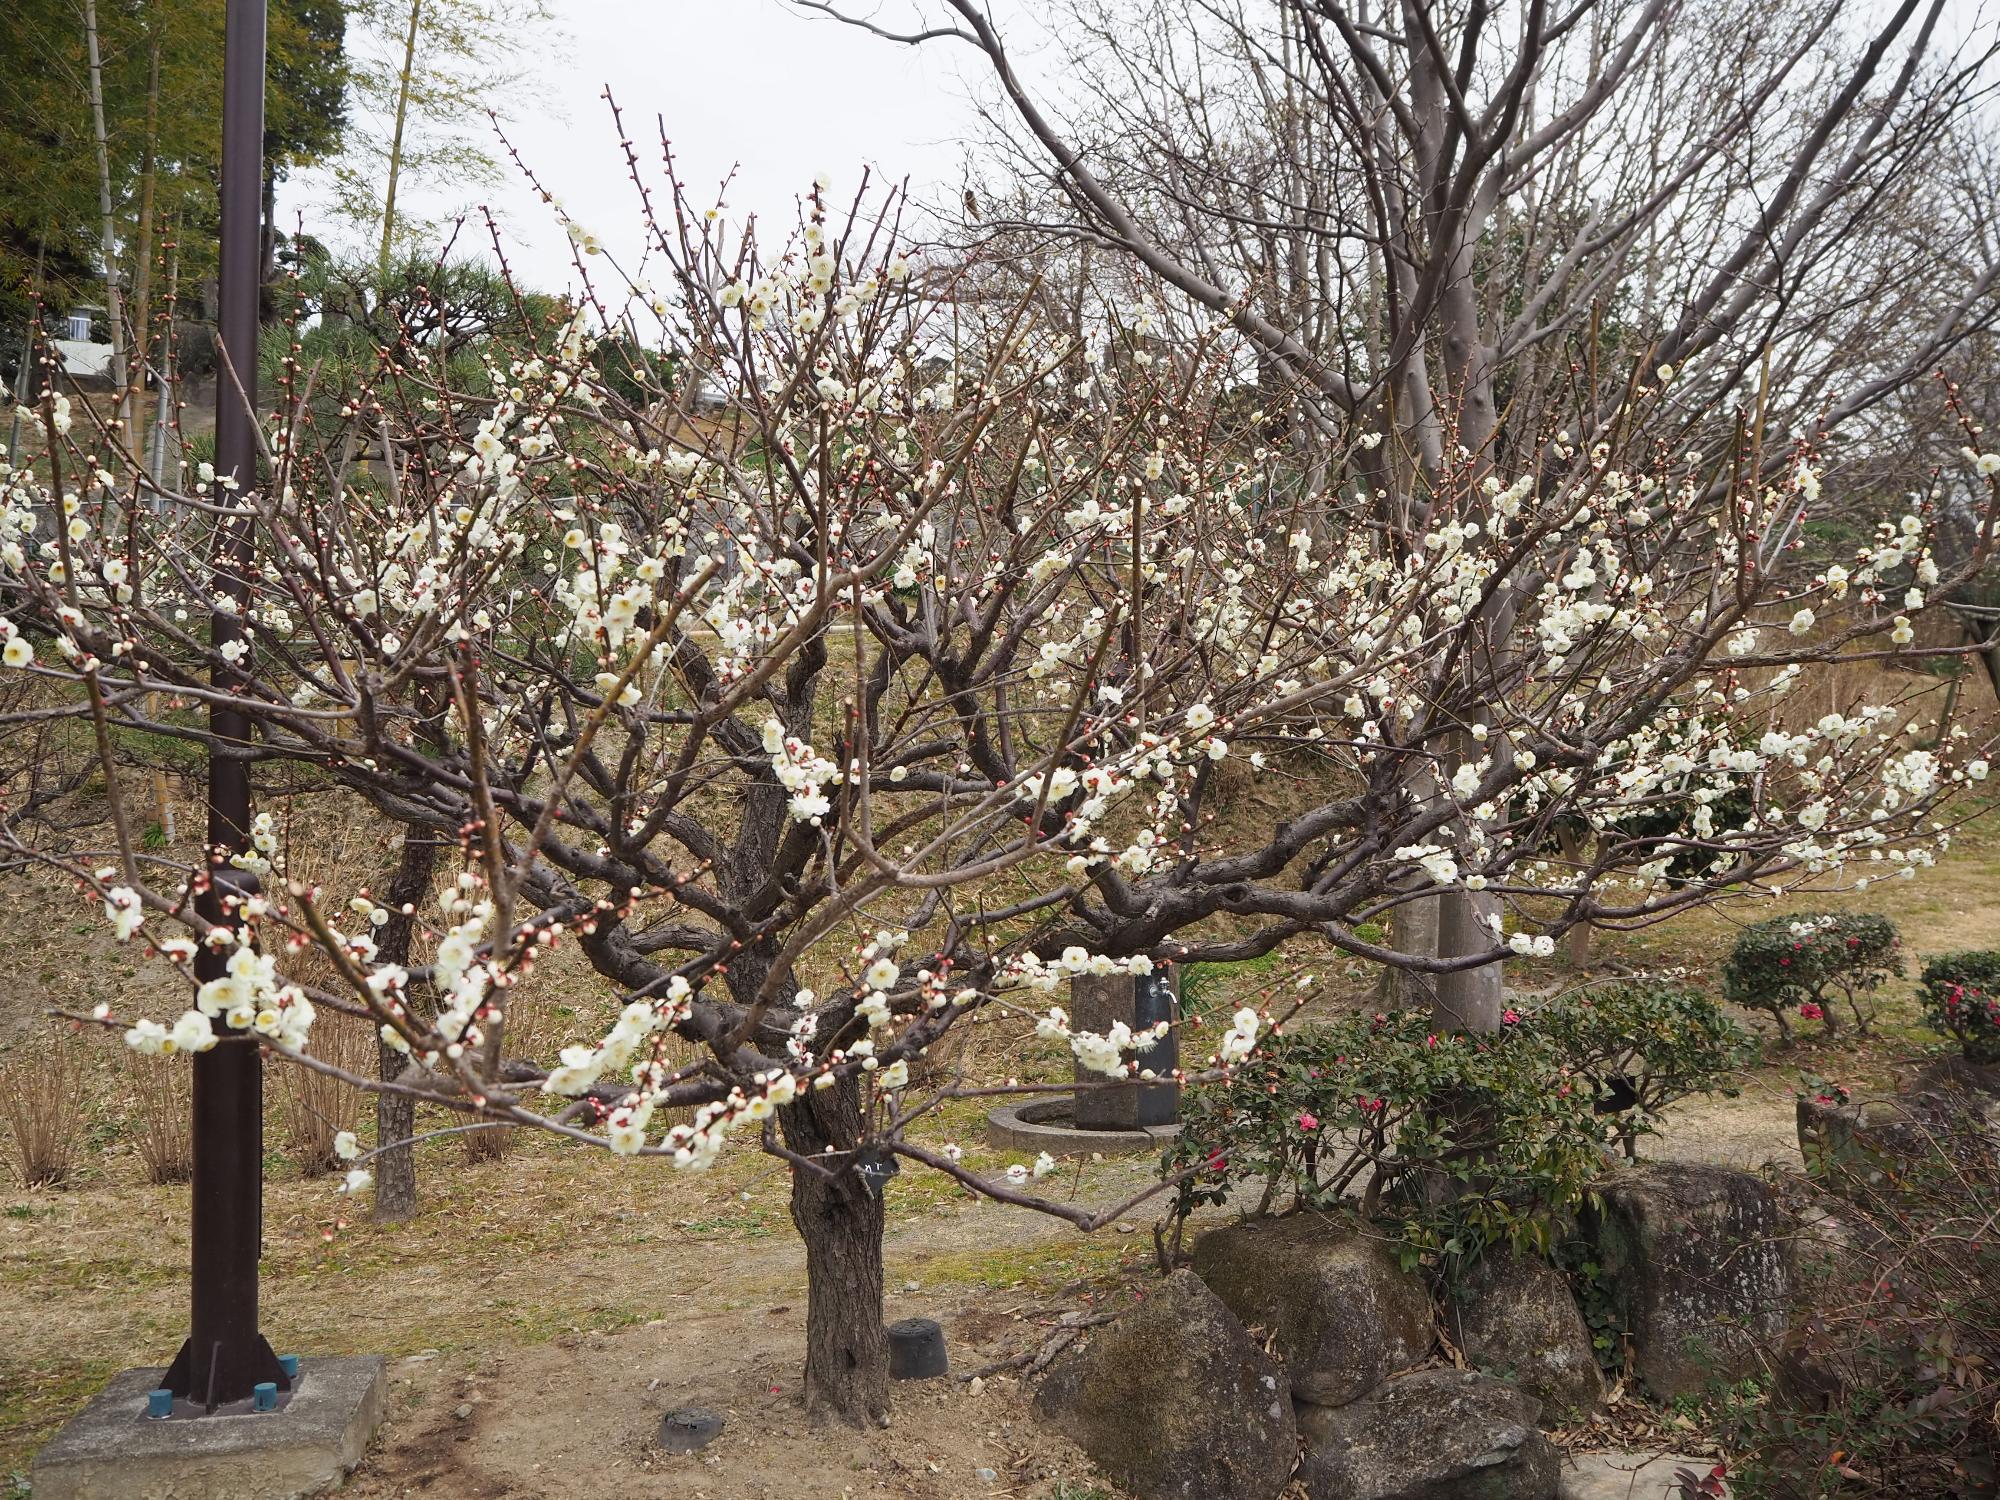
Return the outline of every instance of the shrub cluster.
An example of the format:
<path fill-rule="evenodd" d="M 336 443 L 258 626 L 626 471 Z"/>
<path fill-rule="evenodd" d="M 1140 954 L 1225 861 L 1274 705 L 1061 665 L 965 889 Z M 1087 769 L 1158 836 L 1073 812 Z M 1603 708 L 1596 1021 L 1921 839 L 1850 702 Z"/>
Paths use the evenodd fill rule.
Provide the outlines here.
<path fill-rule="evenodd" d="M 1660 1114 L 1678 1099 L 1705 1092 L 1734 1097 L 1733 1075 L 1757 1062 L 1756 1039 L 1730 1019 L 1713 997 L 1689 984 L 1654 980 L 1620 981 L 1573 989 L 1533 1011 L 1532 1021 L 1571 1069 L 1594 1085 L 1594 1109 L 1629 1159 L 1636 1159 L 1637 1136 L 1651 1132 Z"/>
<path fill-rule="evenodd" d="M 1791 1038 L 1791 1014 L 1822 1022 L 1829 1034 L 1839 1030 L 1835 999 L 1845 1003 L 1860 1031 L 1866 1033 L 1872 1011 L 1862 1004 L 1887 978 L 1903 972 L 1899 935 L 1888 918 L 1874 913 L 1842 914 L 1823 913 L 1775 918 L 1749 926 L 1740 935 L 1723 969 L 1724 993 L 1731 1002 L 1772 1015 L 1783 1039 Z"/>
<path fill-rule="evenodd" d="M 1330 1207 L 1357 1195 L 1360 1212 L 1399 1231 L 1407 1260 L 1468 1257 L 1495 1243 L 1547 1255 L 1563 1218 L 1602 1168 L 1608 1140 L 1631 1141 L 1667 1101 L 1714 1086 L 1747 1056 L 1748 1038 L 1699 993 L 1677 986 L 1633 982 L 1564 998 L 1532 1013 L 1510 1012 L 1500 1033 L 1439 1034 L 1426 1012 L 1412 1011 L 1351 1016 L 1273 1035 L 1223 1080 L 1193 1087 L 1184 1095 L 1182 1130 L 1166 1161 L 1168 1171 L 1184 1173 L 1175 1212 L 1180 1222 L 1196 1207 L 1254 1194 L 1253 1213 Z"/>
<path fill-rule="evenodd" d="M 1717 1435 L 1733 1455 L 1730 1483 L 1747 1500 L 1893 1495 L 1902 1500 L 1934 1500 L 1995 1493 L 2000 1481 L 2000 1238 L 2000 1159 L 1982 1095 L 1950 1090 L 1904 1099 L 1890 1128 L 1860 1120 L 1858 1133 L 1838 1151 L 1807 1160 L 1820 1189 L 1796 1256 L 1804 1315 L 1769 1359 L 1770 1374 L 1753 1385 L 1719 1394 L 1711 1410 Z M 1844 1091 L 1824 1089 L 1806 1098 L 1830 1109 L 1847 1105 Z M 1855 1170 L 1869 1156 L 1880 1170 Z"/>
<path fill-rule="evenodd" d="M 1928 1024 L 1957 1040 L 1967 1061 L 1979 1064 L 2000 1063 L 2000 950 L 1978 950 L 1941 955 L 1927 962 L 1920 976 L 1919 995 Z"/>

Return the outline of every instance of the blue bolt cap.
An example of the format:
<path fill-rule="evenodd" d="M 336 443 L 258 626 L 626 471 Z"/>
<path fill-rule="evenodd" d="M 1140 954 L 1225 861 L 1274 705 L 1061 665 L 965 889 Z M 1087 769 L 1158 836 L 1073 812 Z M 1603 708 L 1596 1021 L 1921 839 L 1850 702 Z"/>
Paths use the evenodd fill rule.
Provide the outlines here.
<path fill-rule="evenodd" d="M 275 1382 L 262 1382 L 253 1386 L 253 1408 L 257 1411 L 274 1411 L 277 1405 L 277 1387 Z"/>
<path fill-rule="evenodd" d="M 171 1416 L 174 1398 L 171 1390 L 164 1388 L 148 1391 L 147 1406 L 147 1417 L 155 1419 L 163 1419 Z"/>
<path fill-rule="evenodd" d="M 299 1376 L 300 1364 L 300 1357 L 295 1354 L 287 1354 L 279 1357 L 279 1363 L 287 1378 L 295 1380 Z"/>

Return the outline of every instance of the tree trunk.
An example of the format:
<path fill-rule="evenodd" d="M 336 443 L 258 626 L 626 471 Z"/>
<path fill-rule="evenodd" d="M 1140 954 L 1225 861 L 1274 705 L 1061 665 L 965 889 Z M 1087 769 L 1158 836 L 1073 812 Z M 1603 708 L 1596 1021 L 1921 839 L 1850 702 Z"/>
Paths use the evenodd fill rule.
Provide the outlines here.
<path fill-rule="evenodd" d="M 1437 957 L 1439 898 L 1429 896 L 1402 903 L 1391 910 L 1389 921 L 1389 945 L 1398 952 L 1424 958 Z M 1383 968 L 1378 985 L 1378 1005 L 1385 1010 L 1404 1008 L 1429 1008 L 1435 1004 L 1437 976 L 1430 972 L 1400 969 L 1391 964 Z"/>
<path fill-rule="evenodd" d="M 1584 832 L 1570 822 L 1558 823 L 1556 833 L 1560 850 L 1564 858 L 1573 868 L 1573 873 L 1582 874 L 1587 850 L 1587 838 Z M 1591 924 L 1587 921 L 1579 921 L 1567 930 L 1566 949 L 1567 962 L 1573 970 L 1582 971 L 1589 967 L 1591 952 Z"/>
<path fill-rule="evenodd" d="M 277 230 L 276 225 L 276 164 L 266 156 L 262 192 L 264 230 L 262 240 L 259 281 L 259 312 L 260 326 L 270 326 L 282 320 L 283 310 L 280 305 L 276 283 Z"/>
<path fill-rule="evenodd" d="M 373 1217 L 377 1223 L 399 1222 L 413 1216 L 417 1208 L 417 1185 L 413 1149 L 408 1143 L 414 1132 L 415 1099 L 408 1095 L 384 1092 L 376 1096 L 377 1146 L 382 1149 L 375 1159 L 375 1199 Z M 391 914 L 378 935 L 378 956 L 385 963 L 407 964 L 416 920 L 415 911 L 429 895 L 439 848 L 433 838 L 419 830 L 406 828 L 399 861 L 383 902 Z M 379 1076 L 386 1081 L 395 1079 L 408 1065 L 407 1055 L 378 1041 Z M 413 909 L 408 916 L 401 910 L 406 905 Z"/>
<path fill-rule="evenodd" d="M 1504 1004 L 1504 965 L 1498 961 L 1439 975 L 1434 1013 L 1440 1031 L 1499 1031 Z M 1473 892 L 1455 888 L 1443 893 L 1439 924 L 1439 957 L 1466 955 L 1491 945 L 1494 931 L 1490 919 L 1500 914 L 1499 897 L 1490 891 Z"/>
<path fill-rule="evenodd" d="M 165 320 L 160 343 L 161 352 L 157 378 L 157 405 L 153 424 L 148 435 L 146 467 L 155 491 L 155 509 L 164 510 L 165 502 L 157 493 L 164 483 L 169 426 L 174 420 L 173 394 L 175 383 L 174 313 L 177 307 L 179 267 L 179 219 L 177 214 L 167 252 L 167 283 Z M 176 463 L 176 485 L 179 477 Z"/>
<path fill-rule="evenodd" d="M 834 1417 L 859 1425 L 880 1424 L 886 1417 L 888 1345 L 883 1319 L 883 1203 L 851 1169 L 830 1178 L 794 1167 L 790 1215 L 807 1251 L 807 1346 L 803 1391 L 808 1415 L 818 1421 Z M 859 1083 L 849 1079 L 829 1089 L 811 1092 L 780 1112 L 780 1122 L 787 1146 L 802 1157 L 819 1158 L 829 1146 L 840 1152 L 854 1148 L 863 1130 Z"/>
<path fill-rule="evenodd" d="M 395 210 L 421 17 L 422 0 L 411 0 L 386 170 L 383 214 L 378 259 L 379 295 L 388 282 L 393 250 Z"/>
<path fill-rule="evenodd" d="M 121 400 L 129 425 L 125 435 L 131 453 L 138 459 L 144 456 L 144 386 L 150 337 L 151 260 L 153 252 L 154 204 L 157 175 L 157 151 L 161 48 L 157 28 L 149 36 L 149 76 L 139 204 L 135 234 L 133 319 L 133 356 Z"/>
<path fill-rule="evenodd" d="M 1439 1031 L 1498 1031 L 1504 1006 L 1504 965 L 1496 960 L 1473 968 L 1444 972 L 1435 976 L 1433 1015 Z M 1437 953 L 1439 959 L 1464 956 L 1490 948 L 1497 937 L 1501 903 L 1496 893 L 1455 886 L 1442 892 L 1438 898 Z M 1438 773 L 1439 782 L 1455 774 L 1460 765 L 1476 760 L 1480 751 L 1468 735 L 1454 734 Z M 1469 814 L 1464 814 L 1453 828 L 1458 833 Z M 1454 837 L 1451 842 L 1465 849 L 1464 841 Z"/>
<path fill-rule="evenodd" d="M 99 177 L 101 248 L 107 300 L 107 318 L 111 348 L 111 380 L 119 395 L 119 419 L 124 419 L 126 407 L 126 364 L 124 316 L 116 263 L 117 246 L 102 88 L 102 77 L 95 0 L 85 0 L 84 9 L 89 75 L 88 99 L 92 110 Z"/>
<path fill-rule="evenodd" d="M 1578 921 L 1566 933 L 1567 959 L 1570 969 L 1581 972 L 1588 970 L 1591 960 L 1591 924 L 1587 921 Z"/>
<path fill-rule="evenodd" d="M 29 312 L 20 359 L 15 378 L 7 453 L 11 461 L 20 464 L 22 415 L 32 397 L 34 364 L 42 337 L 40 315 L 43 292 L 43 273 L 46 250 L 46 233 L 38 241 L 35 268 L 29 296 Z"/>

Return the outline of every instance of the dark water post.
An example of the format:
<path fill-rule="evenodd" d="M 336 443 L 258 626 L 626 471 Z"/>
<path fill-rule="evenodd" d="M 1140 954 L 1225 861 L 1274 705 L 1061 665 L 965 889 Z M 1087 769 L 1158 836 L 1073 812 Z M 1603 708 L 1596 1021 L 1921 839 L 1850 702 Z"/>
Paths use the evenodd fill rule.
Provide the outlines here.
<path fill-rule="evenodd" d="M 292 1381 L 258 1329 L 258 1288 L 262 1195 L 262 1064 L 256 1035 L 219 1026 L 217 1046 L 193 1058 L 192 1328 L 165 1381 L 175 1395 L 208 1408 L 249 1399 L 262 1382 L 288 1391 Z M 219 478 L 233 477 L 243 493 L 257 483 L 255 405 L 261 266 L 266 0 L 228 0 L 223 65 L 219 321 L 223 366 L 218 378 L 215 470 Z M 232 923 L 235 898 L 254 891 L 254 882 L 228 865 L 228 857 L 248 848 L 251 813 L 248 762 L 223 748 L 248 744 L 247 717 L 219 698 L 211 702 L 207 832 L 211 879 L 197 906 L 208 922 Z M 212 558 L 214 587 L 241 604 L 247 599 L 252 526 L 246 516 L 218 522 Z M 244 635 L 239 614 L 214 612 L 211 639 L 217 648 Z M 198 979 L 216 978 L 226 972 L 226 957 L 203 946 L 194 960 Z M 227 693 L 241 689 L 235 673 L 218 669 L 212 684 Z M 218 487 L 215 498 L 226 503 L 232 492 Z"/>

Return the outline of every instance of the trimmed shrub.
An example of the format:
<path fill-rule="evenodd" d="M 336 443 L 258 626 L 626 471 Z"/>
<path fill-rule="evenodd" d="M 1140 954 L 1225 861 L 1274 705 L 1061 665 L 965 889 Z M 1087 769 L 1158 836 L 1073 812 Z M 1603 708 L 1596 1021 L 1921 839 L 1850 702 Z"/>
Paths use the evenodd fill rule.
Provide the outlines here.
<path fill-rule="evenodd" d="M 1784 1040 L 1792 1037 L 1791 1014 L 1821 1021 L 1829 1034 L 1839 1032 L 1835 1000 L 1845 1002 L 1859 1030 L 1865 1034 L 1872 1011 L 1862 1004 L 1888 977 L 1904 972 L 1899 937 L 1890 919 L 1875 913 L 1843 914 L 1826 913 L 1774 918 L 1745 928 L 1724 965 L 1724 996 L 1742 1006 L 1772 1015 Z"/>
<path fill-rule="evenodd" d="M 1637 1137 L 1652 1132 L 1660 1115 L 1675 1101 L 1703 1092 L 1734 1097 L 1733 1075 L 1757 1061 L 1756 1040 L 1726 1015 L 1717 1000 L 1692 985 L 1643 978 L 1595 984 L 1569 991 L 1532 1012 L 1532 1020 L 1574 1071 L 1593 1085 L 1595 1112 L 1630 1160 L 1637 1160 Z"/>
<path fill-rule="evenodd" d="M 1347 1017 L 1272 1036 L 1223 1080 L 1191 1087 L 1184 1093 L 1182 1131 L 1165 1159 L 1169 1173 L 1184 1173 L 1174 1214 L 1181 1223 L 1195 1207 L 1254 1195 L 1253 1213 L 1330 1208 L 1353 1199 L 1361 1214 L 1399 1232 L 1406 1261 L 1469 1259 L 1491 1244 L 1546 1256 L 1561 1223 L 1603 1166 L 1607 1139 L 1631 1140 L 1670 1099 L 1713 1086 L 1747 1054 L 1747 1038 L 1694 992 L 1668 985 L 1608 986 L 1602 998 L 1571 998 L 1511 1019 L 1498 1034 L 1439 1034 L 1425 1011 Z M 1630 1101 L 1603 1106 L 1629 1088 Z"/>
<path fill-rule="evenodd" d="M 1919 980 L 1919 995 L 1928 1025 L 1955 1038 L 1967 1061 L 1978 1064 L 2000 1063 L 2000 950 L 1974 950 L 1941 955 L 1927 962 Z"/>

